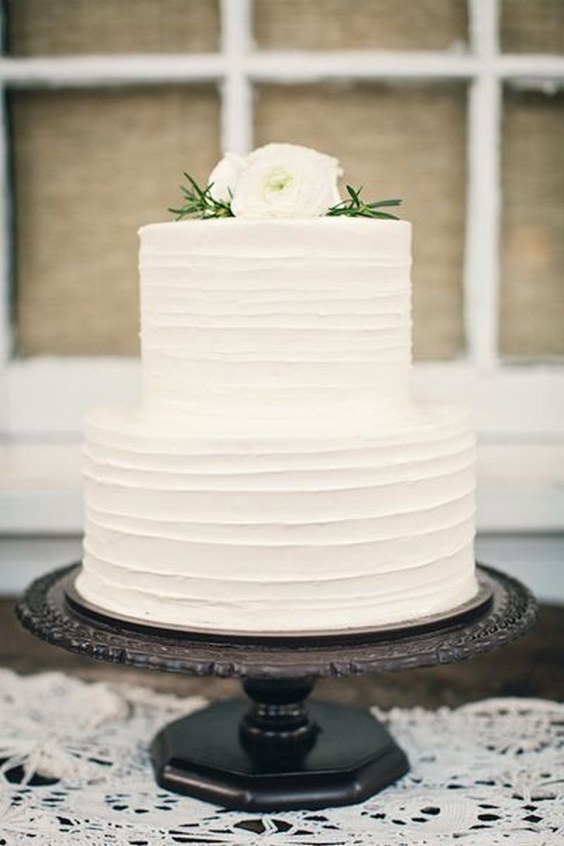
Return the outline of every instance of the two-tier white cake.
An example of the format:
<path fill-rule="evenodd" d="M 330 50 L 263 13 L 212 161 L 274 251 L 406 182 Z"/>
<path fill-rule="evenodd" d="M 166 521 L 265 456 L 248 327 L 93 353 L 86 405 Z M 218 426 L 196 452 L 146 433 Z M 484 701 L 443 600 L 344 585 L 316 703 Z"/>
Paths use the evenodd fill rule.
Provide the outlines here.
<path fill-rule="evenodd" d="M 251 219 L 195 220 L 148 225 L 140 231 L 141 329 L 144 390 L 139 405 L 95 409 L 87 419 L 85 482 L 86 524 L 83 567 L 76 586 L 85 599 L 113 613 L 147 621 L 224 632 L 336 631 L 397 623 L 452 609 L 473 597 L 477 590 L 474 559 L 474 440 L 465 408 L 413 402 L 410 397 L 411 333 L 410 304 L 410 224 L 404 221 L 316 216 L 308 219 Z"/>

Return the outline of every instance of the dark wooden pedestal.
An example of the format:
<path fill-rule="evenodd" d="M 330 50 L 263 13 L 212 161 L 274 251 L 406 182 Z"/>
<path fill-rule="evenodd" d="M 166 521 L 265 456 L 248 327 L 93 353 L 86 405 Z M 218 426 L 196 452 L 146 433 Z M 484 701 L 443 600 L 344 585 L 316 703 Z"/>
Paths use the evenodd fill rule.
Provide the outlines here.
<path fill-rule="evenodd" d="M 313 682 L 288 680 L 275 682 L 248 679 L 243 686 L 253 701 L 252 707 L 240 699 L 218 703 L 166 726 L 152 742 L 151 755 L 158 783 L 169 790 L 194 796 L 226 807 L 262 811 L 305 808 L 312 809 L 351 804 L 361 801 L 400 778 L 408 769 L 408 759 L 384 727 L 366 712 L 329 703 L 315 703 L 306 709 L 305 698 L 313 687 Z"/>

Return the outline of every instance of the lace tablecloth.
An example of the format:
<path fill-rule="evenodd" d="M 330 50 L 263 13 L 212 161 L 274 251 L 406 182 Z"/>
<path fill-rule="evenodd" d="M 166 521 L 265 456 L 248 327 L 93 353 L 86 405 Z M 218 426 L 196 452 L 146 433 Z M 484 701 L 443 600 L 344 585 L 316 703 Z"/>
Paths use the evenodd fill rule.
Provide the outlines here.
<path fill-rule="evenodd" d="M 389 727 L 410 758 L 412 771 L 398 783 L 360 805 L 327 810 L 256 814 L 223 810 L 203 802 L 165 792 L 155 785 L 147 754 L 147 743 L 163 724 L 206 705 L 201 698 L 180 699 L 137 687 L 88 684 L 55 672 L 23 678 L 0 669 L 0 845 L 31 844 L 43 846 L 157 846 L 161 844 L 221 844 L 280 846 L 437 846 L 459 842 L 463 846 L 533 846 L 564 844 L 564 705 L 537 699 L 492 699 L 450 710 L 397 709 L 387 712 L 374 711 Z"/>

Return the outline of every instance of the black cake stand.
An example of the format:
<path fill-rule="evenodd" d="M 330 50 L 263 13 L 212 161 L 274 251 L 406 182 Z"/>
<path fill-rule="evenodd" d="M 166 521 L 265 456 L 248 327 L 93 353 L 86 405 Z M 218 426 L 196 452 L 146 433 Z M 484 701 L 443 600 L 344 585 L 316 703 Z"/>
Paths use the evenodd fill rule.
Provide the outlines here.
<path fill-rule="evenodd" d="M 49 643 L 102 660 L 169 672 L 241 678 L 251 705 L 243 699 L 217 703 L 164 727 L 151 742 L 151 756 L 158 783 L 164 788 L 219 804 L 224 807 L 259 811 L 325 807 L 358 803 L 400 778 L 410 768 L 406 756 L 383 726 L 367 712 L 329 703 L 305 704 L 317 677 L 383 672 L 460 661 L 507 643 L 526 631 L 535 620 L 536 603 L 523 584 L 494 569 L 478 565 L 479 596 L 447 615 L 429 617 L 407 625 L 326 635 L 256 636 L 201 633 L 176 627 L 165 629 L 110 615 L 84 601 L 73 587 L 80 567 L 79 563 L 51 572 L 31 584 L 16 610 L 23 626 Z"/>

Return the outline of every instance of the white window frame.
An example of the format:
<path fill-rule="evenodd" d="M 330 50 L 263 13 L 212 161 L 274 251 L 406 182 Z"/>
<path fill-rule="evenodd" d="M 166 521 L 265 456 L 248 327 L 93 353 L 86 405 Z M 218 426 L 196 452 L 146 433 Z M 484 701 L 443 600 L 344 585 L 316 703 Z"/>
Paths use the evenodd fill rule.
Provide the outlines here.
<path fill-rule="evenodd" d="M 464 273 L 464 317 L 467 345 L 465 357 L 450 361 L 417 363 L 414 367 L 414 384 L 417 395 L 472 403 L 479 440 L 479 527 L 484 530 L 555 530 L 564 528 L 563 462 L 564 367 L 559 364 L 502 363 L 498 351 L 498 326 L 500 199 L 500 141 L 503 83 L 511 81 L 539 89 L 564 83 L 564 57 L 549 55 L 511 55 L 498 52 L 498 0 L 469 0 L 470 44 L 468 52 L 390 52 L 367 50 L 344 52 L 285 52 L 253 49 L 251 0 L 221 0 L 221 49 L 213 54 L 0 58 L 0 88 L 110 85 L 118 84 L 219 82 L 222 107 L 222 149 L 243 153 L 253 147 L 252 85 L 256 83 L 312 83 L 330 80 L 462 80 L 468 83 L 468 179 Z M 39 356 L 21 360 L 14 356 L 9 306 L 11 201 L 7 176 L 8 153 L 5 116 L 2 112 L 0 132 L 0 281 L 5 291 L 0 300 L 0 431 L 5 434 L 0 453 L 4 471 L 0 478 L 0 532 L 80 532 L 79 444 L 84 410 L 100 402 L 135 398 L 141 385 L 139 361 L 115 357 L 85 358 Z"/>

